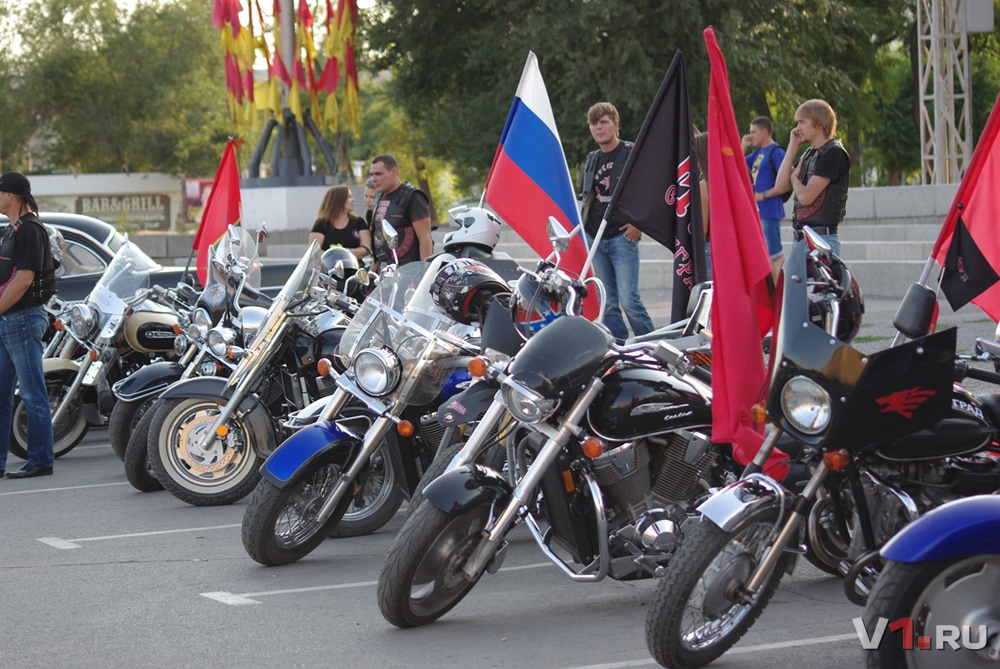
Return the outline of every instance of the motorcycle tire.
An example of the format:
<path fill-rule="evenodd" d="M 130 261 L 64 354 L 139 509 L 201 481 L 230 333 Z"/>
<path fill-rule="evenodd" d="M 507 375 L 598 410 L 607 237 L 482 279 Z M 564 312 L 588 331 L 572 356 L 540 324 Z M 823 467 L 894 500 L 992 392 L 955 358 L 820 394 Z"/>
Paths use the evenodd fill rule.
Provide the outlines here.
<path fill-rule="evenodd" d="M 210 506 L 231 504 L 249 495 L 260 481 L 259 468 L 263 462 L 251 445 L 253 441 L 246 425 L 236 418 L 230 420 L 227 425 L 229 431 L 224 440 L 216 439 L 214 451 L 207 455 L 189 452 L 187 443 L 200 439 L 200 433 L 210 428 L 218 414 L 221 405 L 215 399 L 197 398 L 162 400 L 156 409 L 150 424 L 147 442 L 148 455 L 156 477 L 166 490 L 182 501 L 195 506 Z"/>
<path fill-rule="evenodd" d="M 109 418 L 109 438 L 112 450 L 119 459 L 124 462 L 126 450 L 137 425 L 156 400 L 156 396 L 131 402 L 121 401 L 116 401 Z"/>
<path fill-rule="evenodd" d="M 153 411 L 146 411 L 133 431 L 127 443 L 125 455 L 123 460 L 126 477 L 131 485 L 140 492 L 152 492 L 164 489 L 162 485 L 156 477 L 149 460 L 147 442 L 149 427 L 153 417 Z"/>
<path fill-rule="evenodd" d="M 425 471 L 418 484 L 416 489 L 410 499 L 406 517 L 410 516 L 424 498 L 422 493 L 426 486 L 444 473 L 448 466 L 461 449 L 465 446 L 465 442 L 459 442 L 448 447 L 439 452 Z M 476 463 L 502 473 L 506 462 L 506 452 L 502 444 L 494 444 L 489 447 L 476 459 Z"/>
<path fill-rule="evenodd" d="M 53 423 L 53 454 L 56 459 L 69 452 L 80 443 L 90 428 L 83 411 L 83 397 L 79 392 L 68 408 L 66 413 L 58 424 Z M 12 414 L 11 433 L 9 452 L 19 458 L 28 460 L 27 419 L 23 402 L 18 394 L 15 398 Z M 51 413 L 55 412 L 73 378 L 62 371 L 46 375 L 45 380 L 48 393 Z"/>
<path fill-rule="evenodd" d="M 873 634 L 880 617 L 892 621 L 902 618 L 913 618 L 911 650 L 903 649 L 903 632 L 892 632 L 886 627 L 878 648 L 865 650 L 865 666 L 870 669 L 904 669 L 920 666 L 921 657 L 947 654 L 949 666 L 962 667 L 985 666 L 991 662 L 985 657 L 986 650 L 974 651 L 960 646 L 959 650 L 918 650 L 917 636 L 937 637 L 932 628 L 938 625 L 961 625 L 970 623 L 968 616 L 974 612 L 995 610 L 996 593 L 1000 585 L 1000 555 L 982 555 L 917 563 L 889 562 L 880 574 L 869 596 L 863 615 L 863 621 L 868 634 Z M 977 627 L 988 620 L 973 621 L 973 642 L 979 642 Z"/>
<path fill-rule="evenodd" d="M 376 451 L 368 465 L 363 489 L 350 498 L 350 503 L 339 523 L 329 528 L 328 536 L 332 538 L 343 538 L 368 535 L 374 533 L 388 523 L 399 509 L 405 498 L 399 483 L 403 476 L 401 455 L 397 446 L 389 441 L 395 437 L 390 433 L 384 441 L 382 447 Z"/>
<path fill-rule="evenodd" d="M 646 638 L 649 651 L 661 665 L 675 669 L 692 669 L 705 666 L 723 654 L 743 636 L 763 610 L 777 587 L 791 557 L 787 552 L 783 554 L 750 605 L 740 605 L 727 598 L 726 593 L 735 579 L 747 580 L 768 545 L 767 539 L 779 517 L 778 508 L 768 508 L 750 515 L 731 532 L 726 532 L 705 517 L 699 517 L 693 524 L 671 562 L 666 575 L 659 583 L 651 601 L 646 621 Z M 706 627 L 715 633 L 715 639 L 700 639 L 695 646 L 686 639 L 695 633 L 683 629 L 690 611 L 700 614 Z M 745 549 L 747 544 L 757 540 L 755 553 L 750 555 Z M 716 577 L 703 587 L 707 572 L 713 569 Z M 701 596 L 702 602 L 692 604 L 691 599 Z M 732 618 L 724 623 L 718 623 L 724 615 Z M 720 558 L 726 561 L 716 565 Z M 704 591 L 696 594 L 696 588 Z"/>
<path fill-rule="evenodd" d="M 439 618 L 458 604 L 480 579 L 468 580 L 460 573 L 466 560 L 481 540 L 481 532 L 490 518 L 491 504 L 485 503 L 453 517 L 424 499 L 405 522 L 402 528 L 393 541 L 383 563 L 377 586 L 377 598 L 380 611 L 387 621 L 398 627 L 407 628 L 425 625 Z"/>
<path fill-rule="evenodd" d="M 328 460 L 317 462 L 315 468 L 294 486 L 282 490 L 265 479 L 260 480 L 250 498 L 242 520 L 241 536 L 245 550 L 257 562 L 266 566 L 278 566 L 298 561 L 313 551 L 329 534 L 332 527 L 339 523 L 353 500 L 345 495 L 327 521 L 321 524 L 314 517 L 331 490 L 339 481 L 340 467 Z"/>

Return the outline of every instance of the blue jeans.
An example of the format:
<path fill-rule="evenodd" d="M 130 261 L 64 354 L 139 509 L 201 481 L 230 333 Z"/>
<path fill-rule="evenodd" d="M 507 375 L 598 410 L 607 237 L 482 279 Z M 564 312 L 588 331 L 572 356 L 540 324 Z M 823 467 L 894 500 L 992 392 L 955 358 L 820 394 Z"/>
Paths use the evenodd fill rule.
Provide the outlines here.
<path fill-rule="evenodd" d="M 46 388 L 42 364 L 43 345 L 42 340 L 48 320 L 44 307 L 38 306 L 0 315 L 0 469 L 5 469 L 11 431 L 15 386 L 19 386 L 19 393 L 24 405 L 27 422 L 29 464 L 41 467 L 52 467 L 54 459 L 52 423 L 48 393 Z"/>
<path fill-rule="evenodd" d="M 603 322 L 617 339 L 628 339 L 628 331 L 622 316 L 622 308 L 636 336 L 649 333 L 654 329 L 653 323 L 641 301 L 638 290 L 639 268 L 638 242 L 631 242 L 621 233 L 609 239 L 602 238 L 597 248 L 593 261 L 594 274 L 604 283 L 607 294 L 607 302 Z M 588 244 L 593 247 L 593 238 L 588 234 Z"/>
<path fill-rule="evenodd" d="M 783 249 L 780 234 L 780 219 L 761 219 L 762 226 L 768 252 L 771 260 L 778 258 L 783 256 Z"/>

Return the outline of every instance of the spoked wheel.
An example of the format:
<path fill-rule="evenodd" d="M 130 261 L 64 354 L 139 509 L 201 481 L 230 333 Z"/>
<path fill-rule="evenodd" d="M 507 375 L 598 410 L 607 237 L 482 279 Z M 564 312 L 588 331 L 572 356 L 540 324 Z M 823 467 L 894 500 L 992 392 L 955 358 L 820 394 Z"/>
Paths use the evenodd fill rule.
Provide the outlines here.
<path fill-rule="evenodd" d="M 155 412 L 154 410 L 146 410 L 133 431 L 127 443 L 123 464 L 126 476 L 132 486 L 137 490 L 145 493 L 164 489 L 158 479 L 148 456 L 148 439 L 149 427 Z"/>
<path fill-rule="evenodd" d="M 220 402 L 211 399 L 197 398 L 162 400 L 151 421 L 147 440 L 148 456 L 156 477 L 163 486 L 176 497 L 190 504 L 201 506 L 230 504 L 250 494 L 260 479 L 258 470 L 262 462 L 253 448 L 254 438 L 243 421 L 234 416 L 226 425 L 228 432 L 224 437 L 217 437 L 207 450 L 202 447 L 220 412 Z"/>
<path fill-rule="evenodd" d="M 878 648 L 866 651 L 866 666 L 872 669 L 939 669 L 995 667 L 1000 663 L 1000 606 L 996 593 L 1000 591 L 1000 556 L 987 555 L 919 563 L 904 563 L 890 562 L 880 575 L 868 599 L 864 614 L 864 623 L 869 634 L 875 629 L 880 617 L 891 621 L 911 617 L 913 624 L 909 651 L 903 648 L 903 634 L 907 628 L 894 633 L 886 629 Z M 957 631 L 964 625 L 971 625 L 970 640 L 974 646 L 981 644 L 980 625 L 988 629 L 986 642 L 979 651 L 965 648 L 964 639 L 959 639 L 957 651 L 948 645 L 938 651 L 936 630 L 942 625 L 953 625 Z M 919 650 L 917 640 L 921 636 L 930 637 L 934 645 L 931 649 Z"/>
<path fill-rule="evenodd" d="M 53 423 L 54 456 L 57 458 L 69 452 L 82 441 L 89 428 L 83 409 L 83 397 L 79 392 L 57 423 Z M 8 451 L 19 458 L 28 460 L 27 414 L 21 398 L 18 394 L 15 398 L 12 417 L 12 432 Z M 49 398 L 50 410 L 53 415 L 59 407 L 72 380 L 65 372 L 44 375 Z"/>
<path fill-rule="evenodd" d="M 345 495 L 325 524 L 318 521 L 317 514 L 338 483 L 341 470 L 339 464 L 322 461 L 297 484 L 287 489 L 278 488 L 265 479 L 260 480 L 249 501 L 243 519 L 241 535 L 246 552 L 256 561 L 267 566 L 288 564 L 301 559 L 310 553 L 328 536 L 330 529 L 340 521 L 353 499 Z"/>
<path fill-rule="evenodd" d="M 469 581 L 463 572 L 466 562 L 479 543 L 490 514 L 490 504 L 484 504 L 453 517 L 424 499 L 407 520 L 390 547 L 382 567 L 377 590 L 379 607 L 383 615 L 390 623 L 403 628 L 423 625 L 434 621 L 459 603 L 479 579 Z"/>
<path fill-rule="evenodd" d="M 382 447 L 373 454 L 368 466 L 367 474 L 362 474 L 364 481 L 362 488 L 349 498 L 349 504 L 341 520 L 335 525 L 330 527 L 328 536 L 338 538 L 367 535 L 381 529 L 395 514 L 402 504 L 404 497 L 397 480 L 396 470 L 389 448 L 395 448 L 384 441 Z"/>
<path fill-rule="evenodd" d="M 789 554 L 782 555 L 775 568 L 749 603 L 738 602 L 733 595 L 740 585 L 745 585 L 770 545 L 769 540 L 778 517 L 778 509 L 765 509 L 750 516 L 733 531 L 727 533 L 706 518 L 701 518 L 686 535 L 664 579 L 659 583 L 651 603 L 646 623 L 646 639 L 650 652 L 661 665 L 675 669 L 689 669 L 706 665 L 721 655 L 739 640 L 760 614 L 775 590 L 790 558 Z"/>
<path fill-rule="evenodd" d="M 119 459 L 124 461 L 125 453 L 130 439 L 140 421 L 157 400 L 156 396 L 130 402 L 116 401 L 109 418 L 109 438 L 112 449 Z"/>

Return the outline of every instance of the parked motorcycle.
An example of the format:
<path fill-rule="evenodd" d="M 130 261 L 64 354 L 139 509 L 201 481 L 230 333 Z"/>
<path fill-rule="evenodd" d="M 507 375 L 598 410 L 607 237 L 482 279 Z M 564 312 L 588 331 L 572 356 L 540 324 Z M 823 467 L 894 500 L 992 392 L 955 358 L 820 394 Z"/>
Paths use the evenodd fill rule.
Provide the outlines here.
<path fill-rule="evenodd" d="M 879 554 L 887 562 L 871 593 L 862 618 L 866 639 L 865 665 L 871 669 L 917 669 L 925 667 L 995 667 L 1000 660 L 1000 548 L 1000 495 L 982 495 L 954 501 L 932 511 L 906 527 L 883 547 Z M 919 642 L 923 638 L 930 639 L 933 647 L 925 647 Z"/>
<path fill-rule="evenodd" d="M 867 356 L 837 338 L 809 318 L 807 257 L 829 256 L 829 247 L 809 230 L 796 245 L 783 267 L 783 294 L 772 354 L 772 373 L 766 413 L 775 425 L 742 479 L 717 492 L 698 507 L 699 515 L 682 526 L 684 539 L 664 579 L 658 585 L 647 618 L 647 643 L 652 654 L 664 667 L 685 668 L 705 666 L 730 648 L 749 628 L 769 601 L 783 574 L 793 569 L 796 555 L 792 547 L 808 539 L 808 551 L 823 543 L 817 533 L 824 515 L 830 512 L 827 532 L 852 550 L 845 554 L 845 585 L 850 597 L 864 597 L 878 571 L 878 549 L 885 537 L 924 511 L 920 506 L 951 489 L 957 495 L 970 482 L 997 484 L 997 467 L 986 465 L 978 477 L 963 469 L 976 466 L 971 455 L 987 449 L 995 433 L 995 418 L 985 404 L 974 404 L 982 413 L 954 411 L 952 380 L 955 370 L 955 329 L 950 329 Z M 803 448 L 794 459 L 814 471 L 798 495 L 759 471 L 783 434 L 790 434 Z M 911 496 L 906 490 L 919 489 L 920 496 Z"/>
<path fill-rule="evenodd" d="M 334 390 L 334 386 L 315 374 L 317 360 L 332 355 L 343 333 L 346 316 L 330 306 L 345 299 L 330 288 L 317 243 L 311 245 L 271 305 L 252 338 L 246 348 L 236 345 L 236 333 L 232 327 L 220 326 L 208 330 L 205 340 L 215 353 L 239 362 L 229 378 L 210 376 L 180 380 L 162 392 L 150 420 L 147 445 L 149 460 L 159 482 L 177 498 L 195 506 L 233 503 L 251 492 L 259 479 L 258 467 L 285 434 L 281 418 Z M 244 321 L 244 330 L 252 326 Z"/>
<path fill-rule="evenodd" d="M 58 457 L 68 452 L 82 440 L 91 424 L 102 425 L 112 410 L 115 399 L 108 385 L 127 376 L 155 358 L 174 357 L 174 327 L 178 320 L 173 310 L 154 301 L 149 286 L 149 273 L 156 265 L 127 237 L 87 299 L 70 307 L 70 321 L 57 321 L 69 336 L 64 339 L 59 355 L 42 360 L 52 411 L 54 454 Z M 27 422 L 22 401 L 16 396 L 14 405 L 10 451 L 19 457 L 27 458 Z"/>

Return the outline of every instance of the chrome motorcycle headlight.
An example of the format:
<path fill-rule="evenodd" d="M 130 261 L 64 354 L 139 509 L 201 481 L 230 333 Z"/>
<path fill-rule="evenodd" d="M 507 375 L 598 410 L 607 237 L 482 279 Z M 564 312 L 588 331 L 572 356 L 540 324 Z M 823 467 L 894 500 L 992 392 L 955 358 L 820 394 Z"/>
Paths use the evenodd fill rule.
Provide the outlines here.
<path fill-rule="evenodd" d="M 193 323 L 188 327 L 187 334 L 188 338 L 197 343 L 201 343 L 205 341 L 208 331 L 206 327 Z"/>
<path fill-rule="evenodd" d="M 825 389 L 813 380 L 802 376 L 797 376 L 790 379 L 785 385 L 781 393 L 782 412 L 794 428 L 806 434 L 813 435 L 823 432 L 829 425 L 831 418 L 831 398 Z"/>
<path fill-rule="evenodd" d="M 174 352 L 178 357 L 182 357 L 186 353 L 189 342 L 186 336 L 178 335 L 174 340 Z"/>
<path fill-rule="evenodd" d="M 260 307 L 250 306 L 242 308 L 241 317 L 242 330 L 245 344 L 248 345 L 252 342 L 259 329 L 267 318 L 268 310 Z"/>
<path fill-rule="evenodd" d="M 506 408 L 516 420 L 523 423 L 532 424 L 540 422 L 553 413 L 559 407 L 559 401 L 545 399 L 528 389 L 512 381 L 508 377 L 501 389 L 501 398 Z"/>
<path fill-rule="evenodd" d="M 235 341 L 235 333 L 232 329 L 223 327 L 217 327 L 208 331 L 207 336 L 207 344 L 212 353 L 218 357 L 225 357 L 229 346 Z"/>
<path fill-rule="evenodd" d="M 72 307 L 70 317 L 70 323 L 74 334 L 81 339 L 88 337 L 92 332 L 97 321 L 96 309 L 92 310 L 87 304 L 81 303 Z"/>
<path fill-rule="evenodd" d="M 366 348 L 359 352 L 355 357 L 353 364 L 354 379 L 362 391 L 374 397 L 379 397 L 389 394 L 398 386 L 401 376 L 401 364 L 394 352 L 386 348 Z"/>

